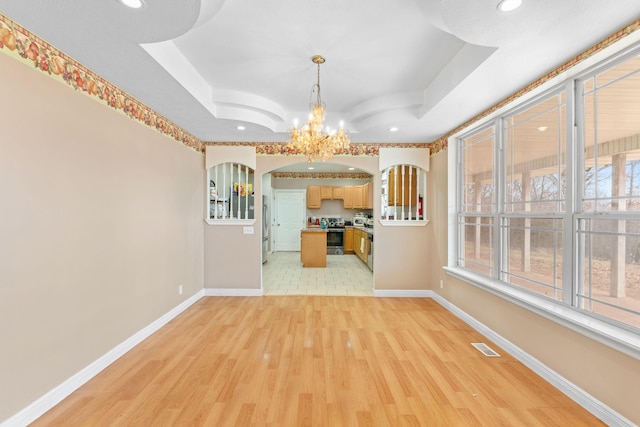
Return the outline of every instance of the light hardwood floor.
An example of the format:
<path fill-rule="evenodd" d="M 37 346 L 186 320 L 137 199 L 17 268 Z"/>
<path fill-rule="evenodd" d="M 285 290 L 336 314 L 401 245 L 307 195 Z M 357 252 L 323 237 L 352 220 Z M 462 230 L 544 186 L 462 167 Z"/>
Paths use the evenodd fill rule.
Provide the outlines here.
<path fill-rule="evenodd" d="M 592 426 L 604 424 L 431 299 L 324 296 L 293 296 L 231 297 L 205 297 L 105 370 L 35 422 L 34 426 L 470 426 Z M 498 358 L 484 357 L 470 342 L 484 342 L 502 355 Z"/>

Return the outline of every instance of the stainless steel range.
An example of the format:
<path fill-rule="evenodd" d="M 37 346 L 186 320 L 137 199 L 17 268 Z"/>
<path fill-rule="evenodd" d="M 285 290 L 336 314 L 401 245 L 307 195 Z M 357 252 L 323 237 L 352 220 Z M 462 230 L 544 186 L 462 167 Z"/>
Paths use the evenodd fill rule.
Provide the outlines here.
<path fill-rule="evenodd" d="M 327 254 L 337 254 L 341 255 L 344 254 L 344 218 L 338 217 L 327 217 L 321 219 L 326 221 L 327 225 Z"/>

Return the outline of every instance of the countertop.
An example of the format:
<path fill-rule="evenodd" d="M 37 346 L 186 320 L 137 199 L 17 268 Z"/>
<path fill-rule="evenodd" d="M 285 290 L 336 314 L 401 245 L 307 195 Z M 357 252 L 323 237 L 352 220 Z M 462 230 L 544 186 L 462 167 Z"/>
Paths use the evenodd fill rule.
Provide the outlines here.
<path fill-rule="evenodd" d="M 374 233 L 374 228 L 372 227 L 356 226 L 352 226 L 352 228 L 360 230 L 373 235 Z"/>
<path fill-rule="evenodd" d="M 306 227 L 301 230 L 301 232 L 326 232 L 329 230 L 327 229 L 323 229 L 319 227 Z"/>

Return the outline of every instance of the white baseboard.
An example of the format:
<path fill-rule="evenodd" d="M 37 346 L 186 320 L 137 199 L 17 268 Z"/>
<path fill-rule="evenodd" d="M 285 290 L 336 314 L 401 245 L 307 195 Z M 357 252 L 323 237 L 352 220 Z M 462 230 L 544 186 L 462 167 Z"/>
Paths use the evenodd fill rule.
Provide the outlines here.
<path fill-rule="evenodd" d="M 48 411 L 123 355 L 166 324 L 204 296 L 204 290 L 195 294 L 115 347 L 104 355 L 32 403 L 13 416 L 1 423 L 0 427 L 23 427 L 28 425 Z"/>
<path fill-rule="evenodd" d="M 372 294 L 376 297 L 422 297 L 427 298 L 432 297 L 435 293 L 430 290 L 374 290 Z"/>
<path fill-rule="evenodd" d="M 220 288 L 204 288 L 204 296 L 262 296 L 262 289 L 242 289 Z"/>
<path fill-rule="evenodd" d="M 436 293 L 432 291 L 432 298 L 445 308 L 492 341 L 504 349 L 512 356 L 536 373 L 595 416 L 610 426 L 635 426 L 635 424 L 576 385 L 560 375 L 526 352 L 471 316 Z"/>

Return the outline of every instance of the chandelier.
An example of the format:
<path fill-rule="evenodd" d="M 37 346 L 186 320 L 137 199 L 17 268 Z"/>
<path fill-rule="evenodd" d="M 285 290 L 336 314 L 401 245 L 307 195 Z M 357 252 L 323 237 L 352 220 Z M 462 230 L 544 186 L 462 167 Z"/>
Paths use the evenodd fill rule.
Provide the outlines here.
<path fill-rule="evenodd" d="M 349 138 L 344 129 L 344 123 L 340 121 L 340 127 L 336 130 L 332 130 L 328 127 L 324 127 L 325 111 L 325 106 L 321 99 L 320 82 L 320 65 L 325 62 L 325 58 L 320 55 L 316 55 L 311 58 L 313 63 L 317 64 L 317 83 L 312 86 L 310 107 L 311 111 L 308 122 L 299 130 L 295 122 L 290 137 L 290 141 L 287 146 L 290 149 L 294 149 L 296 153 L 304 155 L 308 157 L 308 164 L 319 159 L 324 161 L 336 154 L 343 153 L 348 147 L 350 142 Z"/>

